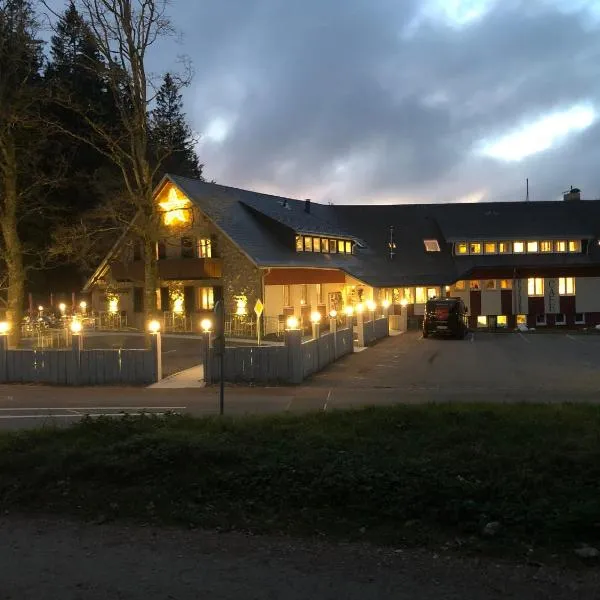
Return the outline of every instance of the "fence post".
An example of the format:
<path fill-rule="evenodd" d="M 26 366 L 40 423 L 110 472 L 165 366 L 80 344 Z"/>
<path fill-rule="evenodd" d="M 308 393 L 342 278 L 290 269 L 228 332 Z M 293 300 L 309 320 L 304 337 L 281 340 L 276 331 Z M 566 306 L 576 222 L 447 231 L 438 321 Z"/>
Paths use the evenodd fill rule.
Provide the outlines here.
<path fill-rule="evenodd" d="M 318 339 L 320 336 L 320 323 L 318 322 L 312 322 L 312 335 L 313 339 Z"/>
<path fill-rule="evenodd" d="M 357 330 L 358 338 L 357 343 L 358 347 L 365 347 L 365 327 L 364 314 L 363 310 L 357 310 Z"/>
<path fill-rule="evenodd" d="M 69 382 L 73 385 L 78 385 L 80 378 L 81 354 L 83 347 L 83 337 L 80 332 L 73 331 L 71 337 L 71 364 L 72 370 L 71 377 L 69 377 Z"/>
<path fill-rule="evenodd" d="M 162 380 L 162 362 L 161 335 L 160 330 L 152 333 L 150 337 L 151 341 L 151 350 L 153 358 L 154 371 L 155 377 L 155 382 Z"/>
<path fill-rule="evenodd" d="M 211 336 L 210 331 L 206 331 L 202 333 L 202 359 L 204 374 L 204 381 L 207 385 L 212 383 L 211 341 Z"/>
<path fill-rule="evenodd" d="M 285 345 L 287 349 L 288 381 L 291 383 L 298 384 L 302 382 L 304 371 L 302 349 L 302 331 L 299 329 L 287 329 L 285 336 Z"/>
<path fill-rule="evenodd" d="M 0 382 L 7 382 L 8 375 L 7 372 L 7 362 L 8 340 L 8 334 L 0 334 Z"/>
<path fill-rule="evenodd" d="M 337 347 L 337 313 L 335 317 L 331 316 L 329 320 L 330 324 L 330 331 L 333 335 L 333 349 L 334 361 L 336 361 L 338 356 Z"/>

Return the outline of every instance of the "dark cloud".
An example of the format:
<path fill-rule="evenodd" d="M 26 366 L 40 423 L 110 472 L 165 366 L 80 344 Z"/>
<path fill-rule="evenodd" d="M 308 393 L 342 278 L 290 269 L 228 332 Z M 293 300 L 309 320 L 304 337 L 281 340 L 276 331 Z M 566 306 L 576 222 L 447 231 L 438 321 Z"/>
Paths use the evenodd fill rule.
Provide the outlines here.
<path fill-rule="evenodd" d="M 522 199 L 527 176 L 537 199 L 557 197 L 570 184 L 582 187 L 585 196 L 600 196 L 598 125 L 567 138 L 563 144 L 518 162 L 503 162 L 477 154 L 483 141 L 500 137 L 551 112 L 582 103 L 594 104 L 600 115 L 600 20 L 591 13 L 598 2 L 581 0 L 480 0 L 487 12 L 463 27 L 444 18 L 441 0 L 185 0 L 173 0 L 170 13 L 183 34 L 183 44 L 163 43 L 151 56 L 157 72 L 171 67 L 174 55 L 185 51 L 194 63 L 196 77 L 186 96 L 186 108 L 197 132 L 206 134 L 199 148 L 209 176 L 227 184 L 339 202 L 366 201 L 444 201 L 471 195 L 493 199 Z M 463 0 L 463 7 L 476 6 L 478 0 Z"/>

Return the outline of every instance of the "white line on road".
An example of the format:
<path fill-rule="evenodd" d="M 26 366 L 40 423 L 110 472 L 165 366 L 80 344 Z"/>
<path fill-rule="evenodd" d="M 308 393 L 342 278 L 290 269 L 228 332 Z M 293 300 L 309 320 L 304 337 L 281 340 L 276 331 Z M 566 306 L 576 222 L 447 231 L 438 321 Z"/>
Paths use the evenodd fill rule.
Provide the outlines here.
<path fill-rule="evenodd" d="M 475 337 L 474 333 L 471 333 L 470 342 L 473 343 L 475 338 Z"/>
<path fill-rule="evenodd" d="M 331 388 L 328 393 L 327 398 L 324 404 L 323 409 L 325 412 L 327 409 L 328 403 L 330 399 L 331 395 Z"/>
<path fill-rule="evenodd" d="M 527 343 L 531 343 L 529 339 L 527 339 L 520 331 L 518 334 L 521 338 L 522 339 Z"/>
<path fill-rule="evenodd" d="M 119 412 L 115 413 L 86 413 L 85 415 L 69 414 L 40 414 L 0 415 L 0 420 L 19 419 L 61 419 L 59 418 L 74 419 L 84 416 L 89 417 L 121 417 L 125 415 L 130 416 L 140 416 L 150 414 L 146 412 L 136 412 L 126 413 Z M 163 416 L 167 413 L 161 412 L 152 412 L 152 416 Z"/>
<path fill-rule="evenodd" d="M 571 340 L 575 342 L 579 342 L 582 340 L 580 340 L 575 337 L 570 335 L 571 334 L 566 334 L 566 337 Z"/>

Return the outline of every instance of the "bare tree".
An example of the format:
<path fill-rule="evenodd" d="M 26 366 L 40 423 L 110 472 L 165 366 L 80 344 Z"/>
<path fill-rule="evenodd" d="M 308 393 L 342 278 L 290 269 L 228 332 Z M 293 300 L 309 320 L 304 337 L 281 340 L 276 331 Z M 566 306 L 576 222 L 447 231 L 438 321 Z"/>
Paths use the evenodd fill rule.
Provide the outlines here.
<path fill-rule="evenodd" d="M 149 318 L 156 310 L 156 290 L 158 286 L 158 275 L 156 251 L 160 220 L 159 208 L 153 204 L 153 191 L 155 176 L 168 149 L 159 157 L 151 149 L 149 125 L 150 106 L 154 97 L 153 82 L 147 71 L 146 62 L 148 51 L 160 38 L 173 34 L 172 24 L 166 14 L 168 0 L 79 0 L 77 5 L 89 27 L 102 60 L 89 62 L 89 69 L 100 69 L 108 87 L 117 118 L 112 126 L 107 126 L 105 118 L 90 110 L 88 106 L 74 104 L 68 94 L 57 96 L 57 101 L 77 112 L 87 127 L 87 131 L 67 132 L 92 145 L 115 164 L 122 175 L 124 194 L 107 200 L 104 214 L 112 218 L 116 226 L 126 223 L 132 234 L 140 239 L 143 245 L 144 269 L 144 301 L 146 314 Z M 184 86 L 189 82 L 189 76 L 176 78 L 177 85 Z"/>

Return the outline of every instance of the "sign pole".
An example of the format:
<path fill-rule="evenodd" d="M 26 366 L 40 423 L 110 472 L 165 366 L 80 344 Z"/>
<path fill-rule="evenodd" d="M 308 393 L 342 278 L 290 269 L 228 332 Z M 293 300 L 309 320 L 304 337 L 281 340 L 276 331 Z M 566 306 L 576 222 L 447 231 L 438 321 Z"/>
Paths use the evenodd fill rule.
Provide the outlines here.
<path fill-rule="evenodd" d="M 254 311 L 256 315 L 257 336 L 258 346 L 260 346 L 261 342 L 261 316 L 264 310 L 264 306 L 261 300 L 257 299 L 254 307 Z"/>

